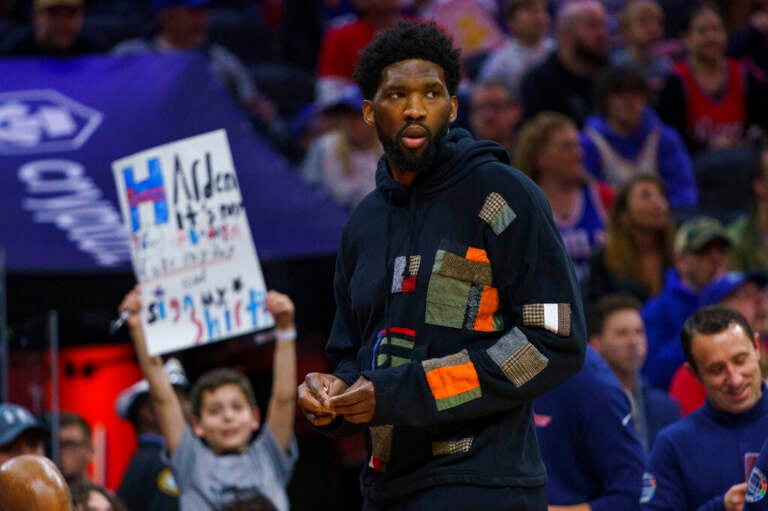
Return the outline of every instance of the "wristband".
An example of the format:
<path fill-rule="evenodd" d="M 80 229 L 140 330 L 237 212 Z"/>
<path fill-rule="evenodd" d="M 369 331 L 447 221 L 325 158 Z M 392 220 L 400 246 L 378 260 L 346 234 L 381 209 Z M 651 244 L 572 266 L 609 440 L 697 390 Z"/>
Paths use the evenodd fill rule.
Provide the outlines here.
<path fill-rule="evenodd" d="M 291 341 L 296 340 L 297 333 L 295 327 L 280 329 L 275 329 L 274 333 L 276 341 L 280 342 Z"/>

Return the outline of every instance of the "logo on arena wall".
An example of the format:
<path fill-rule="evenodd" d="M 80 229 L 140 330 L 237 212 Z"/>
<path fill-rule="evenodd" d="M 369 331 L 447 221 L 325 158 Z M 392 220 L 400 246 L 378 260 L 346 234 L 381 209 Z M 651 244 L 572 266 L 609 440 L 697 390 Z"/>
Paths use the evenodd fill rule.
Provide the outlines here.
<path fill-rule="evenodd" d="M 0 93 L 0 155 L 21 154 L 33 154 L 76 150 L 84 144 L 103 121 L 103 114 L 51 89 L 42 90 L 28 90 Z"/>

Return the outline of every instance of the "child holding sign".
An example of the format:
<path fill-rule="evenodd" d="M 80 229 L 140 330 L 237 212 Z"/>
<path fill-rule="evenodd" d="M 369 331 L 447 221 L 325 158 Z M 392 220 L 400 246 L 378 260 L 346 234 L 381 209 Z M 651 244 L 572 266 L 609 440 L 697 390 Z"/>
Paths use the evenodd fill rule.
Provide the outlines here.
<path fill-rule="evenodd" d="M 149 395 L 157 413 L 160 426 L 171 457 L 171 464 L 180 492 L 181 509 L 193 511 L 218 508 L 247 494 L 264 494 L 281 511 L 289 508 L 285 487 L 289 482 L 297 457 L 297 450 L 293 429 L 296 395 L 296 371 L 294 305 L 288 296 L 271 290 L 267 296 L 265 307 L 274 317 L 276 325 L 276 341 L 273 363 L 273 385 L 264 428 L 259 436 L 252 440 L 253 434 L 260 427 L 260 414 L 250 382 L 239 372 L 224 368 L 214 369 L 203 374 L 192 388 L 191 397 L 193 410 L 191 427 L 186 424 L 180 403 L 163 370 L 162 359 L 148 355 L 139 315 L 141 304 L 139 288 L 135 287 L 125 298 L 119 309 L 131 313 L 127 321 L 141 368 L 150 385 Z"/>

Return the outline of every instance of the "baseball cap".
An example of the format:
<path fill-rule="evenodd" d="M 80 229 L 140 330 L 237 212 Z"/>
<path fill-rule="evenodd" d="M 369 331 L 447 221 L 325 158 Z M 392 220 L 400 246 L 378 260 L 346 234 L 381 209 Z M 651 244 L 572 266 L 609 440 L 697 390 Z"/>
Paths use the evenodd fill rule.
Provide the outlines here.
<path fill-rule="evenodd" d="M 25 408 L 16 404 L 6 403 L 0 403 L 0 447 L 9 444 L 26 431 L 35 431 L 42 437 L 47 437 L 50 433 L 41 421 L 40 421 Z"/>
<path fill-rule="evenodd" d="M 674 249 L 675 253 L 680 254 L 686 251 L 695 251 L 699 250 L 712 241 L 717 240 L 723 241 L 727 246 L 731 247 L 731 242 L 723 225 L 716 219 L 709 217 L 696 217 L 683 222 L 680 226 L 677 231 L 674 242 Z"/>
<path fill-rule="evenodd" d="M 702 293 L 701 302 L 701 306 L 713 305 L 719 303 L 729 295 L 735 291 L 742 285 L 749 282 L 753 282 L 761 288 L 765 287 L 768 283 L 768 275 L 758 272 L 728 272 L 728 273 L 709 284 Z"/>
<path fill-rule="evenodd" d="M 176 6 L 182 6 L 192 8 L 202 7 L 207 6 L 210 2 L 210 0 L 152 0 L 151 7 L 152 13 L 156 13 L 166 8 Z"/>
<path fill-rule="evenodd" d="M 121 392 L 116 401 L 116 411 L 121 418 L 128 420 L 132 415 L 134 406 L 138 403 L 138 399 L 148 394 L 149 390 L 149 384 L 146 379 L 142 379 Z M 187 388 L 189 383 L 184 370 L 180 362 L 174 358 L 170 358 L 164 365 L 163 369 L 168 379 L 172 386 L 177 387 Z"/>
<path fill-rule="evenodd" d="M 84 7 L 84 0 L 34 0 L 34 10 L 37 11 L 43 10 L 51 7 L 60 6 L 74 7 L 79 9 Z"/>

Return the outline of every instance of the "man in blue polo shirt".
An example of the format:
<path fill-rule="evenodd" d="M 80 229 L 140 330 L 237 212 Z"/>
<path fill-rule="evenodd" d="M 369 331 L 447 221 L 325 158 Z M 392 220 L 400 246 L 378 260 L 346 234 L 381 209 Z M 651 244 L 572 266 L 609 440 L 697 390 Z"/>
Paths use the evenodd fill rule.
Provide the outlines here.
<path fill-rule="evenodd" d="M 645 450 L 634 429 L 630 401 L 611 369 L 595 350 L 588 346 L 584 365 L 578 373 L 551 391 L 535 399 L 533 405 L 534 417 L 541 455 L 547 470 L 547 495 L 550 511 L 571 510 L 612 511 L 616 510 L 627 511 L 640 510 L 640 501 L 647 461 Z"/>
<path fill-rule="evenodd" d="M 650 469 L 656 484 L 655 494 L 648 495 L 643 509 L 647 511 L 663 510 L 742 511 L 747 491 L 744 470 L 744 453 L 758 451 L 768 432 L 768 399 L 765 395 L 759 365 L 758 339 L 743 316 L 731 309 L 719 305 L 699 309 L 685 322 L 681 336 L 681 342 L 686 361 L 693 373 L 706 389 L 707 399 L 705 405 L 682 420 L 661 431 L 651 454 Z"/>

